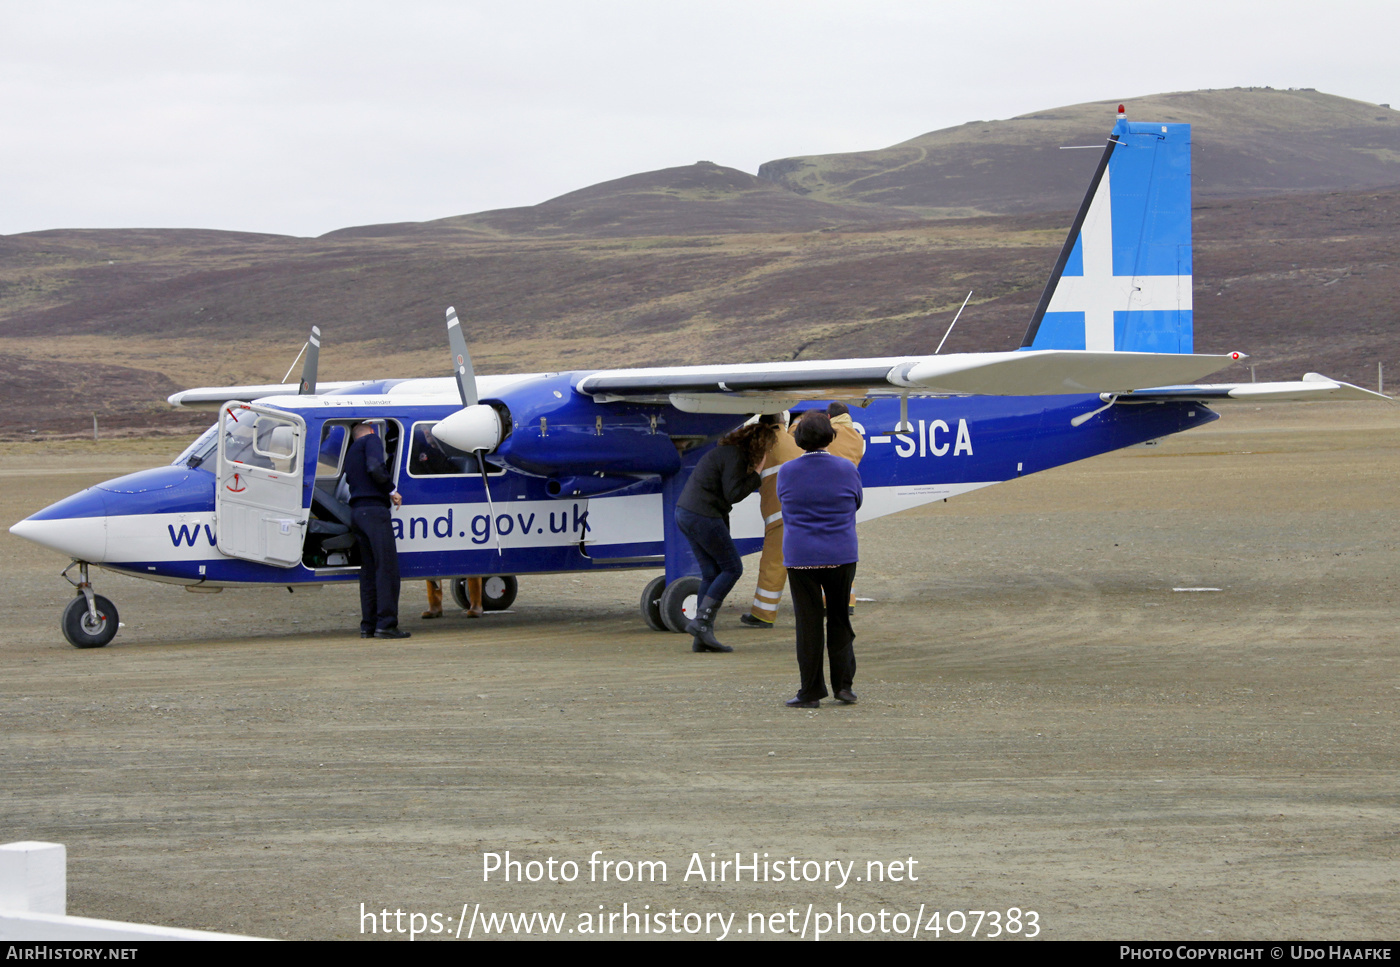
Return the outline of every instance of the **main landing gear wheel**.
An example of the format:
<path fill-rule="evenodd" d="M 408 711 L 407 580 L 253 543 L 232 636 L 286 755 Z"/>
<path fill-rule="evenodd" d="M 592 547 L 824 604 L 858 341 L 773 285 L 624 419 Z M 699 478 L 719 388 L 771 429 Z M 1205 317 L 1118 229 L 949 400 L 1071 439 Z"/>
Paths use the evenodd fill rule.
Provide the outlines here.
<path fill-rule="evenodd" d="M 70 644 L 77 648 L 97 648 L 105 646 L 112 641 L 118 631 L 119 619 L 117 610 L 110 600 L 100 595 L 94 595 L 94 601 L 97 613 L 95 618 L 90 614 L 86 597 L 80 593 L 64 609 L 61 620 L 61 625 L 64 636 Z"/>
<path fill-rule="evenodd" d="M 518 582 L 516 577 L 511 575 L 494 575 L 483 577 L 483 598 L 482 605 L 485 611 L 502 611 L 507 609 L 513 604 L 518 592 Z M 459 607 L 464 610 L 470 607 L 465 576 L 451 580 L 451 588 L 453 597 Z"/>
<path fill-rule="evenodd" d="M 666 583 L 664 575 L 655 578 L 646 585 L 642 593 L 640 604 L 641 613 L 648 627 L 653 631 L 664 632 L 669 630 L 662 616 L 661 607 L 661 599 Z"/>
<path fill-rule="evenodd" d="M 696 616 L 698 609 L 697 594 L 700 582 L 700 578 L 691 576 L 679 578 L 668 585 L 660 596 L 659 607 L 661 617 L 667 628 L 676 633 L 685 633 L 685 626 Z"/>

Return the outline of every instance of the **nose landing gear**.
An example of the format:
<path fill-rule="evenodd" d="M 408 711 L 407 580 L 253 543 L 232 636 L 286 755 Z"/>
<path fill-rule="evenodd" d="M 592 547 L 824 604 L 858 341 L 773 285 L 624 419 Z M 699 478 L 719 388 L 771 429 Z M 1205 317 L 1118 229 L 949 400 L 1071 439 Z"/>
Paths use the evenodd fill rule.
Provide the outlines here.
<path fill-rule="evenodd" d="M 61 629 L 67 641 L 76 648 L 96 648 L 105 646 L 113 640 L 119 627 L 119 618 L 117 610 L 110 600 L 94 593 L 89 578 L 88 563 L 75 561 L 61 573 L 77 590 L 77 596 L 64 608 L 61 619 Z M 75 581 L 69 574 L 75 564 L 80 568 L 81 581 Z"/>

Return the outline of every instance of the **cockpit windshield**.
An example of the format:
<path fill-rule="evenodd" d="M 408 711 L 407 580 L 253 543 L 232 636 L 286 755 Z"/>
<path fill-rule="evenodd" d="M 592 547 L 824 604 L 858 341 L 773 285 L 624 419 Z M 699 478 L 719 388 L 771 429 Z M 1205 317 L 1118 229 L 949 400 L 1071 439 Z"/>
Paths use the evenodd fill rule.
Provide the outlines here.
<path fill-rule="evenodd" d="M 192 469 L 201 466 L 207 459 L 213 455 L 217 447 L 218 437 L 218 424 L 216 423 L 206 430 L 177 457 L 172 462 L 172 466 L 186 466 Z"/>

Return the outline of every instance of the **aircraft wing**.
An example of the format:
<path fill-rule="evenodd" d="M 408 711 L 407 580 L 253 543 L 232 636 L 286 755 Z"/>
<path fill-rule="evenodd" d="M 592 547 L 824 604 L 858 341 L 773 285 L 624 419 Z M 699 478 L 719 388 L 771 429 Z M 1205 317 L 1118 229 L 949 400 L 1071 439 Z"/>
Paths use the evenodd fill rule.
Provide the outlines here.
<path fill-rule="evenodd" d="M 1364 401 L 1377 400 L 1394 401 L 1391 397 L 1315 373 L 1306 373 L 1301 381 L 1165 386 L 1133 391 L 1120 396 L 1119 402 L 1148 402 L 1187 399 L 1209 402 L 1288 402 L 1348 400 Z"/>
<path fill-rule="evenodd" d="M 757 399 L 773 401 L 892 395 L 910 391 L 943 395 L 989 395 L 1008 396 L 1116 393 L 1198 379 L 1244 358 L 1241 354 L 1209 355 L 1068 350 L 1023 351 L 761 364 L 692 366 L 600 371 L 585 375 L 576 385 L 577 390 L 600 401 L 654 401 L 668 397 L 675 406 L 696 412 L 753 411 Z"/>
<path fill-rule="evenodd" d="M 169 404 L 178 408 L 216 410 L 224 403 L 231 400 L 252 400 L 270 396 L 297 394 L 300 386 L 296 383 L 285 383 L 195 388 L 175 393 L 166 399 Z M 373 381 L 339 381 L 335 382 L 317 382 L 316 387 L 317 394 L 321 394 L 370 385 Z"/>

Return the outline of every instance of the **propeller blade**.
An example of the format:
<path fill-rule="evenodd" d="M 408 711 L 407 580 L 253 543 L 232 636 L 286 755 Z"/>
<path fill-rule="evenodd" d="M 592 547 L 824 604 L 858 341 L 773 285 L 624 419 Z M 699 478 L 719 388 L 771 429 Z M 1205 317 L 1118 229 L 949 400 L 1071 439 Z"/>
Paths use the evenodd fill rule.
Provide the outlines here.
<path fill-rule="evenodd" d="M 307 353 L 298 390 L 298 395 L 316 395 L 317 387 L 317 374 L 321 332 L 318 327 L 313 325 L 306 349 Z"/>
<path fill-rule="evenodd" d="M 471 359 L 455 308 L 449 306 L 446 311 L 446 322 L 454 372 L 463 406 L 462 410 L 436 425 L 435 432 L 439 439 L 475 454 L 480 470 L 498 556 L 503 556 L 499 531 L 496 526 L 494 508 L 489 486 L 488 471 L 485 455 L 500 442 L 502 429 L 499 416 L 490 407 L 480 405 Z M 446 435 L 440 432 L 447 422 Z"/>
<path fill-rule="evenodd" d="M 464 336 L 454 307 L 448 307 L 446 311 L 446 322 L 454 372 L 463 406 L 475 406 L 479 401 L 474 372 Z"/>
<path fill-rule="evenodd" d="M 494 512 L 494 507 L 490 493 L 487 468 L 484 450 L 477 450 L 475 454 L 481 474 L 490 516 L 490 526 L 495 538 L 495 544 L 499 556 L 504 556 L 501 548 L 499 531 L 496 525 L 496 518 Z"/>

